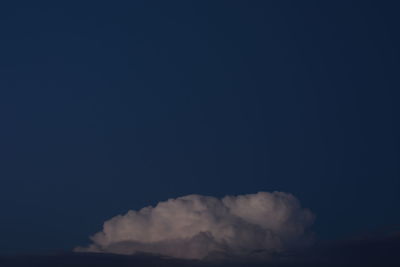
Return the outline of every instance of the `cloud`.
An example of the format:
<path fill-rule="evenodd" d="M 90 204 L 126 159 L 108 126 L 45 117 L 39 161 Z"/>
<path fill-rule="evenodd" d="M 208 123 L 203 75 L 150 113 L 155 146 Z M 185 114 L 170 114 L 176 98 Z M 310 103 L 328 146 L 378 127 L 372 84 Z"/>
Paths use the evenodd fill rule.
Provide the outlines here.
<path fill-rule="evenodd" d="M 217 255 L 244 256 L 256 253 L 267 254 L 281 252 L 297 246 L 303 245 L 310 241 L 310 235 L 307 230 L 314 220 L 314 215 L 308 210 L 302 208 L 298 200 L 291 194 L 280 192 L 260 192 L 256 194 L 233 196 L 227 196 L 221 199 L 213 197 L 197 195 L 190 195 L 177 198 L 158 203 L 155 207 L 146 207 L 138 211 L 131 210 L 124 215 L 114 217 L 104 223 L 103 230 L 90 238 L 94 242 L 87 247 L 78 247 L 74 251 L 124 254 L 128 255 L 140 252 L 160 254 L 177 258 L 194 259 L 201 259 Z"/>

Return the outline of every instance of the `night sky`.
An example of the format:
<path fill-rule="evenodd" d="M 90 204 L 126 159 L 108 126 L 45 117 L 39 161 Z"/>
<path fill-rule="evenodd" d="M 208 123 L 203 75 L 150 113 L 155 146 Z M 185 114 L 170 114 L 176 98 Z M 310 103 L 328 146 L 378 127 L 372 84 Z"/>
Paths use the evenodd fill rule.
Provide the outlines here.
<path fill-rule="evenodd" d="M 100 230 L 104 221 L 118 214 L 188 194 L 219 196 L 279 191 L 292 193 L 317 216 L 313 228 L 318 240 L 335 240 L 400 225 L 399 125 L 400 65 L 399 5 L 394 1 L 64 1 L 5 1 L 0 6 L 0 253 L 19 253 L 64 250 L 89 243 L 89 236 Z"/>

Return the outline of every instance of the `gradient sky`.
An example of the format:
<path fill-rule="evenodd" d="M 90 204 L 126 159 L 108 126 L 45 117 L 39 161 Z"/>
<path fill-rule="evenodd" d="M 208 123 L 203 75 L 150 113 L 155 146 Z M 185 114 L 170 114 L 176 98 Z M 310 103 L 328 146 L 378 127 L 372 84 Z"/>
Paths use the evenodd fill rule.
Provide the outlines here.
<path fill-rule="evenodd" d="M 72 248 L 89 242 L 88 236 L 100 230 L 104 221 L 129 209 L 136 209 L 174 197 L 195 193 L 219 197 L 229 194 L 242 194 L 278 190 L 292 193 L 317 215 L 314 229 L 319 239 L 334 239 L 400 224 L 399 135 L 400 44 L 398 4 L 378 1 L 228 1 L 9 1 L 0 6 L 0 252 L 22 252 Z"/>

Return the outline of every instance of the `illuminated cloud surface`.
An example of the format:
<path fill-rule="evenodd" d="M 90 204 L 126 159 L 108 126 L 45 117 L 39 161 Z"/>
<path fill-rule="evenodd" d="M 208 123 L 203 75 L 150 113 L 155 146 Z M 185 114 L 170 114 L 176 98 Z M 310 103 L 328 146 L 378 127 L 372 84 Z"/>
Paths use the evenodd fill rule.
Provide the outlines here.
<path fill-rule="evenodd" d="M 233 196 L 227 196 L 221 199 L 213 197 L 198 195 L 190 195 L 177 198 L 158 203 L 155 207 L 146 207 L 138 211 L 130 211 L 125 214 L 114 217 L 104 223 L 103 230 L 90 238 L 94 242 L 86 248 L 78 247 L 75 251 L 113 253 L 120 254 L 133 254 L 139 252 L 155 253 L 178 258 L 201 259 L 214 255 L 235 256 L 243 256 L 281 252 L 296 246 L 301 246 L 308 243 L 310 239 L 307 229 L 313 221 L 314 217 L 310 211 L 301 207 L 299 201 L 291 194 L 280 192 L 260 192 L 256 194 Z"/>

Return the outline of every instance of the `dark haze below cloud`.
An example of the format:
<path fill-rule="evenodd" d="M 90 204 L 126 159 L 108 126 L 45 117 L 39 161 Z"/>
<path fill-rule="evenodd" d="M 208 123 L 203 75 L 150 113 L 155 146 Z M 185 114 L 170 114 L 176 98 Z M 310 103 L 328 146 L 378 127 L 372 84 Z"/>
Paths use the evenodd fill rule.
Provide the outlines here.
<path fill-rule="evenodd" d="M 239 260 L 233 258 L 229 260 L 204 260 L 206 261 L 177 259 L 148 254 L 124 255 L 89 253 L 57 253 L 46 255 L 22 255 L 6 256 L 0 257 L 0 266 L 5 267 L 42 267 L 55 266 L 59 267 L 76 266 L 80 267 L 87 266 L 119 267 L 130 266 L 141 267 L 139 266 L 180 267 L 215 267 L 268 266 L 285 267 L 308 266 L 400 266 L 400 233 L 384 235 L 361 239 L 354 239 L 337 242 L 323 243 L 318 243 L 314 246 L 301 251 L 293 251 L 289 253 L 277 254 L 267 261 L 247 261 L 243 258 Z"/>

